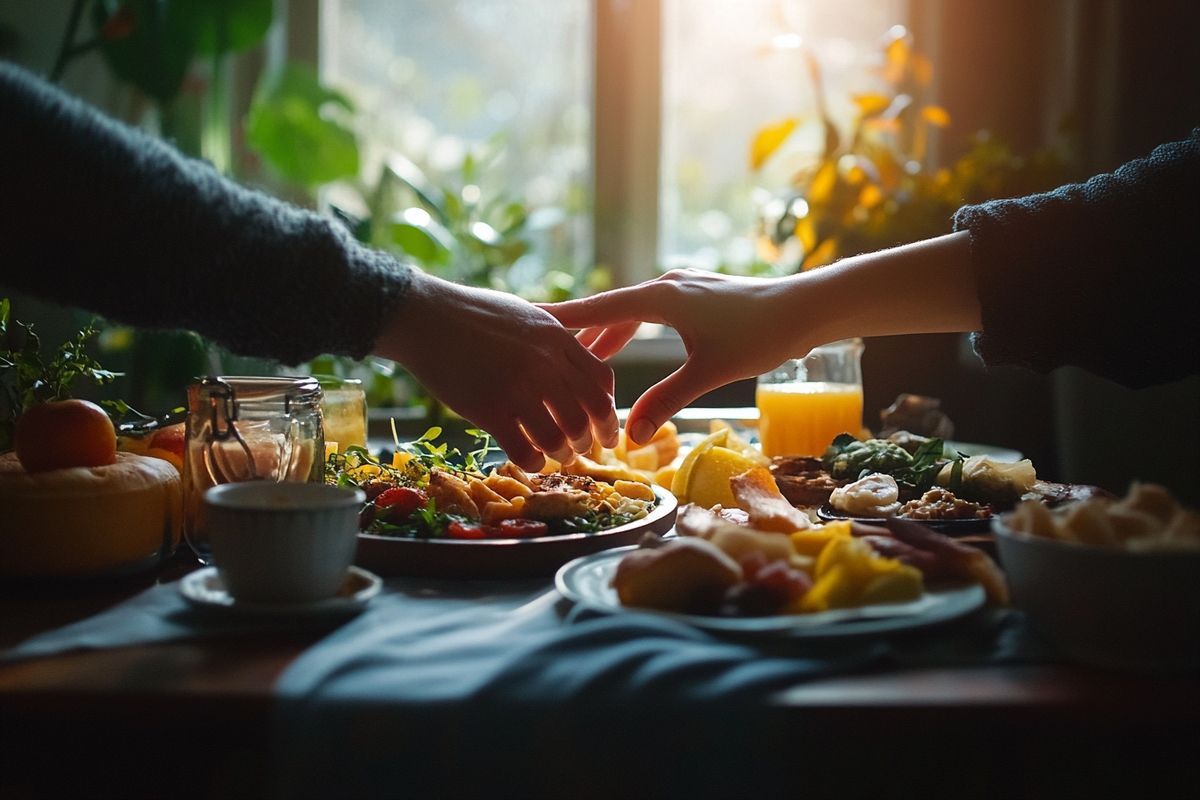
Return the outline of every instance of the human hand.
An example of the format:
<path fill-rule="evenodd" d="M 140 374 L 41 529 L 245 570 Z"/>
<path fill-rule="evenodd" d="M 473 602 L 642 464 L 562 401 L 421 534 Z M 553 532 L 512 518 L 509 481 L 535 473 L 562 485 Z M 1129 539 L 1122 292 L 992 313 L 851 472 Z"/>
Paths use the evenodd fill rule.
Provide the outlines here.
<path fill-rule="evenodd" d="M 633 336 L 642 321 L 667 324 L 679 333 L 689 356 L 679 369 L 646 391 L 633 406 L 626 426 L 629 439 L 638 444 L 648 441 L 656 430 L 678 411 L 708 391 L 731 382 L 768 371 L 789 358 L 806 353 L 818 340 L 811 340 L 798 322 L 802 311 L 793 294 L 801 283 L 797 276 L 772 279 L 724 276 L 704 270 L 672 270 L 659 278 L 637 285 L 577 300 L 541 306 L 568 328 L 581 329 L 577 337 L 597 358 L 607 359 L 621 350 Z"/>
<path fill-rule="evenodd" d="M 528 471 L 537 471 L 546 463 L 541 452 L 565 464 L 590 448 L 594 437 L 609 448 L 617 444 L 618 424 L 612 402 L 613 376 L 611 368 L 584 347 L 546 312 L 510 294 L 458 285 L 416 273 L 412 289 L 376 343 L 376 354 L 399 361 L 433 394 L 465 418 L 492 435 L 512 461 Z"/>

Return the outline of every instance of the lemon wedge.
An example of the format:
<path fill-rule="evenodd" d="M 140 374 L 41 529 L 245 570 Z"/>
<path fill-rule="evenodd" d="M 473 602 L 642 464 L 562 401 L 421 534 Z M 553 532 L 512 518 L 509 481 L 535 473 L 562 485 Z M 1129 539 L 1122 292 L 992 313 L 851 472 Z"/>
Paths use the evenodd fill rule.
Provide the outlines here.
<path fill-rule="evenodd" d="M 691 502 L 706 508 L 718 504 L 724 507 L 738 507 L 737 503 L 729 484 L 730 478 L 757 466 L 757 462 L 738 451 L 727 446 L 731 433 L 727 430 L 718 430 L 699 442 L 693 450 L 686 456 L 676 472 L 672 482 L 671 489 L 681 503 Z"/>

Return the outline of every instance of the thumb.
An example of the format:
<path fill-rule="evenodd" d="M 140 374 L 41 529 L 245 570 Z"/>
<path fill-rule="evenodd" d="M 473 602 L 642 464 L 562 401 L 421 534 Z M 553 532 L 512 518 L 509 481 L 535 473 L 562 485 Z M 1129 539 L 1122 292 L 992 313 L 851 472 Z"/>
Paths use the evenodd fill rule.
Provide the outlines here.
<path fill-rule="evenodd" d="M 626 428 L 628 438 L 635 444 L 644 444 L 650 440 L 656 431 L 681 409 L 708 391 L 721 385 L 720 381 L 713 378 L 690 358 L 677 370 L 644 392 L 631 409 Z"/>

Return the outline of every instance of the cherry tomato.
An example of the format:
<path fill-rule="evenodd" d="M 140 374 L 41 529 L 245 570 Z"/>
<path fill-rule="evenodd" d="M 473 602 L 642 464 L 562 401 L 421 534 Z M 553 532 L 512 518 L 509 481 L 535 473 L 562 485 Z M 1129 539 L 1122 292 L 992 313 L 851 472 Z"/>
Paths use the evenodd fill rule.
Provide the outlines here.
<path fill-rule="evenodd" d="M 455 522 L 451 522 L 447 528 L 447 538 L 465 540 L 474 540 L 486 538 L 486 532 L 483 525 L 469 523 Z"/>
<path fill-rule="evenodd" d="M 386 510 L 386 517 L 390 520 L 401 520 L 407 518 L 413 511 L 426 505 L 428 499 L 424 492 L 408 487 L 393 487 L 379 494 L 374 501 L 377 508 Z"/>
<path fill-rule="evenodd" d="M 548 530 L 547 524 L 541 521 L 522 519 L 507 519 L 501 521 L 498 526 L 499 531 L 498 538 L 533 538 L 545 536 Z"/>

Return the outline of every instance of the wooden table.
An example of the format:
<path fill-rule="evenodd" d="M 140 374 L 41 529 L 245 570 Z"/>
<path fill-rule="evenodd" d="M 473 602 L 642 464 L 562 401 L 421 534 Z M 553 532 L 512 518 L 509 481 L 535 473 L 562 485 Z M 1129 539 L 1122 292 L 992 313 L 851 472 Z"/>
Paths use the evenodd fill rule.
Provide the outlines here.
<path fill-rule="evenodd" d="M 746 765 L 746 789 L 793 773 L 796 795 L 835 792 L 840 796 L 929 793 L 963 796 L 1108 796 L 1118 785 L 1136 791 L 1135 796 L 1174 796 L 1200 776 L 1200 682 L 1194 677 L 1148 678 L 1071 667 L 1029 666 L 897 671 L 813 681 L 783 692 L 761 710 L 761 723 L 777 746 L 757 765 Z M 293 659 L 316 640 L 317 634 L 293 634 L 263 639 L 185 642 L 59 656 L 0 666 L 0 797 L 79 796 L 263 796 L 262 757 L 270 731 L 273 683 Z M 5 587 L 0 594 L 0 646 L 8 647 L 31 634 L 84 618 L 145 588 L 147 580 L 117 586 L 78 589 L 70 595 L 29 587 Z M 160 579 L 176 578 L 191 566 L 178 562 L 161 571 Z M 612 796 L 602 781 L 592 782 L 596 796 Z"/>

